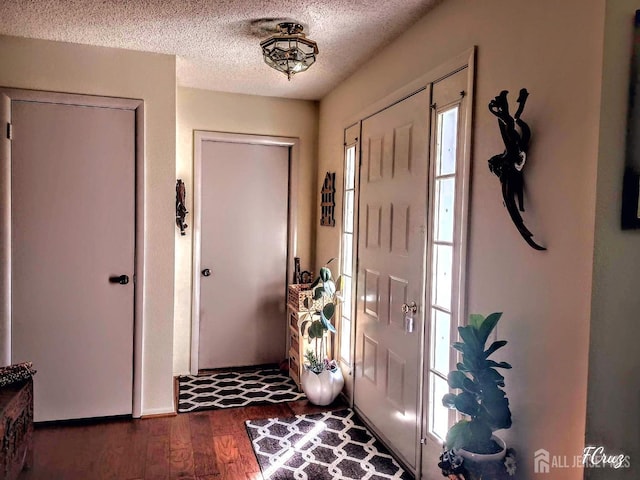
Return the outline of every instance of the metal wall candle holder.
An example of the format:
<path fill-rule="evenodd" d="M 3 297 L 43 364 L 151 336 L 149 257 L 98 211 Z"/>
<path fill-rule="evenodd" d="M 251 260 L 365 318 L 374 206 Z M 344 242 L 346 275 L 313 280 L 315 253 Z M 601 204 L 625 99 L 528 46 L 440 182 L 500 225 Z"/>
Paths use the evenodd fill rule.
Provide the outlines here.
<path fill-rule="evenodd" d="M 186 235 L 185 230 L 189 227 L 185 222 L 186 216 L 188 212 L 185 205 L 186 203 L 186 190 L 184 182 L 180 179 L 178 179 L 176 185 L 176 224 L 179 229 L 182 236 Z"/>

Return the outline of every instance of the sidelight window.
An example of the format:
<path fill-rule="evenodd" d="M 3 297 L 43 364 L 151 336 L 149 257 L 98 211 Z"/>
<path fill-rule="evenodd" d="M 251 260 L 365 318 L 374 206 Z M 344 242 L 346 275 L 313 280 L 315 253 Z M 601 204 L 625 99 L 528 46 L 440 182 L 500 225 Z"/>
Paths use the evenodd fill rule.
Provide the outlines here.
<path fill-rule="evenodd" d="M 460 113 L 460 104 L 454 105 L 437 111 L 433 118 L 435 122 L 434 129 L 435 136 L 434 161 L 432 177 L 433 185 L 431 222 L 432 232 L 430 239 L 431 267 L 429 275 L 430 289 L 429 355 L 427 387 L 429 391 L 428 429 L 430 434 L 443 441 L 450 425 L 455 419 L 454 413 L 442 405 L 442 397 L 449 392 L 447 377 L 456 356 L 452 353 L 451 344 L 456 337 L 459 297 L 455 273 L 459 268 L 459 259 L 460 243 L 457 239 L 456 232 L 458 227 L 459 215 L 456 209 L 457 199 L 460 195 L 459 174 L 457 163 L 458 153 L 458 129 Z"/>
<path fill-rule="evenodd" d="M 341 273 L 343 280 L 343 300 L 339 335 L 340 347 L 340 357 L 343 362 L 349 365 L 351 364 L 351 336 L 353 316 L 353 289 L 354 285 L 353 278 L 354 256 L 355 191 L 356 177 L 357 148 L 356 144 L 345 146 L 344 181 L 344 194 L 342 224 L 341 253 Z"/>

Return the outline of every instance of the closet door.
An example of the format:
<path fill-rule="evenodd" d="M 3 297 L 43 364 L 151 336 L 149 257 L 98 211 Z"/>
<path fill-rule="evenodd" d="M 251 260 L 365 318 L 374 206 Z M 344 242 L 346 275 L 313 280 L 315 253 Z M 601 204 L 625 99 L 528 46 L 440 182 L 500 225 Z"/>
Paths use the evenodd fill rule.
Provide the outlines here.
<path fill-rule="evenodd" d="M 288 195 L 289 147 L 285 146 L 213 141 L 203 141 L 200 173 L 201 191 L 200 291 L 199 300 L 199 369 L 256 365 L 280 362 L 286 353 L 286 316 L 284 311 L 286 290 L 288 222 Z"/>
<path fill-rule="evenodd" d="M 11 145 L 11 292 L 12 362 L 32 361 L 38 372 L 34 378 L 35 421 L 43 421 L 132 414 L 133 354 L 135 210 L 135 114 L 133 110 L 13 100 L 11 113 L 13 129 Z"/>

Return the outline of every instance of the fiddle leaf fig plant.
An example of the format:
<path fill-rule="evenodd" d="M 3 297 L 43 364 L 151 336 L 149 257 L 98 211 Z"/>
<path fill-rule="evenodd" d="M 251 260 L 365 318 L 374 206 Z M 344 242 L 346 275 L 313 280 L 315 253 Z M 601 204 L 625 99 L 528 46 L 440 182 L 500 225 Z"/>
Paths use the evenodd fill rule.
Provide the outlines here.
<path fill-rule="evenodd" d="M 309 340 L 314 340 L 314 350 L 309 350 L 305 356 L 308 361 L 308 365 L 312 371 L 319 373 L 324 369 L 331 369 L 335 368 L 335 362 L 325 362 L 325 345 L 328 332 L 335 333 L 336 329 L 332 322 L 338 304 L 341 298 L 342 277 L 339 277 L 335 283 L 332 277 L 332 273 L 328 266 L 335 258 L 331 258 L 320 270 L 319 275 L 311 285 L 312 296 L 304 299 L 305 316 L 300 325 L 302 336 L 308 336 Z"/>
<path fill-rule="evenodd" d="M 505 362 L 497 362 L 488 358 L 495 352 L 507 344 L 505 340 L 495 341 L 485 350 L 486 342 L 503 314 L 497 312 L 486 316 L 471 314 L 468 326 L 457 327 L 462 341 L 453 343 L 452 347 L 462 353 L 462 361 L 457 364 L 457 369 L 448 374 L 449 388 L 462 391 L 458 393 L 449 393 L 443 396 L 443 405 L 456 410 L 466 417 L 450 428 L 446 437 L 446 446 L 448 450 L 463 449 L 474 453 L 489 454 L 499 452 L 500 448 L 491 437 L 494 431 L 511 427 L 512 422 L 508 399 L 503 389 L 505 385 L 503 376 L 497 369 L 510 369 L 511 365 Z"/>

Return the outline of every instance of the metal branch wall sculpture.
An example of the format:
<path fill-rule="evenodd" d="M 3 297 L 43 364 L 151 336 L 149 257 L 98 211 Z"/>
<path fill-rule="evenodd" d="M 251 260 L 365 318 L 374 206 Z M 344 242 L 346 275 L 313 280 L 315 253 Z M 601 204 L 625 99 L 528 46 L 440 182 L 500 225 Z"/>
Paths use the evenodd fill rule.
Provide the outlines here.
<path fill-rule="evenodd" d="M 524 184 L 522 171 L 526 161 L 526 156 L 531 135 L 530 128 L 520 117 L 524 109 L 528 94 L 527 90 L 523 88 L 520 92 L 517 101 L 518 107 L 513 117 L 510 115 L 507 97 L 508 91 L 503 91 L 491 101 L 488 106 L 491 113 L 497 117 L 501 135 L 505 145 L 505 151 L 488 160 L 489 170 L 499 178 L 502 186 L 502 194 L 505 205 L 514 224 L 521 235 L 530 246 L 537 250 L 546 250 L 546 248 L 536 243 L 532 238 L 533 234 L 526 228 L 520 212 L 524 212 L 523 191 Z"/>

